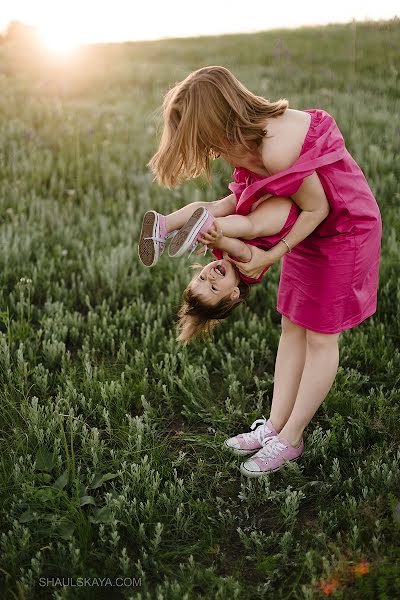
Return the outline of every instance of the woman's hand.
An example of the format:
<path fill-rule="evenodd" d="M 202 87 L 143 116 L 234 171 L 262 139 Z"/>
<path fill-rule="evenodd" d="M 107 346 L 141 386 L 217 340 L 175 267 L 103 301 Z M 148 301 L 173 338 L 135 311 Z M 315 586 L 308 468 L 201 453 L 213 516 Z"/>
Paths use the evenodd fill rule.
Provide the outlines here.
<path fill-rule="evenodd" d="M 224 258 L 235 264 L 241 273 L 248 277 L 256 279 L 260 276 L 263 270 L 268 266 L 270 266 L 279 260 L 272 252 L 263 250 L 253 245 L 248 245 L 251 252 L 251 259 L 246 263 L 233 260 L 225 251 L 223 254 Z"/>

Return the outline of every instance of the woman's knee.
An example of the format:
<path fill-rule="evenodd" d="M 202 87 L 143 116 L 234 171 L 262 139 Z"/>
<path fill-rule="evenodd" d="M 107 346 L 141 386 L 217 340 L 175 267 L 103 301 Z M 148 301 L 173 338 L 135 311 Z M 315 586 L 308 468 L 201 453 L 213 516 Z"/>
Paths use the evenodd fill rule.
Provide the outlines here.
<path fill-rule="evenodd" d="M 326 347 L 339 345 L 338 344 L 340 333 L 330 334 L 326 334 L 306 329 L 307 344 L 308 346 L 317 349 L 321 349 Z"/>
<path fill-rule="evenodd" d="M 281 323 L 282 333 L 288 334 L 292 334 L 300 336 L 306 336 L 306 329 L 290 320 L 289 318 L 284 315 L 282 315 Z"/>

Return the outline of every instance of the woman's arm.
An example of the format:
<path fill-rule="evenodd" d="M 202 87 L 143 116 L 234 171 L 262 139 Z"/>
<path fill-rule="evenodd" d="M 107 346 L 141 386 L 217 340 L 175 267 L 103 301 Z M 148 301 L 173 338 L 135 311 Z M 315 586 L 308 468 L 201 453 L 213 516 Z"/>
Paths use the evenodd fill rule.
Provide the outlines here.
<path fill-rule="evenodd" d="M 292 197 L 295 202 L 302 210 L 291 230 L 285 237 L 288 244 L 291 249 L 306 238 L 329 214 L 329 203 L 327 199 L 322 185 L 316 172 L 305 178 L 299 189 Z M 257 278 L 266 266 L 270 266 L 279 260 L 289 250 L 284 242 L 280 242 L 267 251 L 264 251 L 251 245 L 250 249 L 252 256 L 250 262 L 244 264 L 240 263 L 235 263 L 241 272 L 249 277 Z"/>
<path fill-rule="evenodd" d="M 291 249 L 306 238 L 329 214 L 330 206 L 319 178 L 315 171 L 313 174 L 305 178 L 299 189 L 292 197 L 295 202 L 302 210 L 291 230 L 285 237 L 287 243 Z M 280 259 L 289 250 L 284 242 L 280 242 L 269 250 L 270 256 L 275 258 L 274 262 Z"/>

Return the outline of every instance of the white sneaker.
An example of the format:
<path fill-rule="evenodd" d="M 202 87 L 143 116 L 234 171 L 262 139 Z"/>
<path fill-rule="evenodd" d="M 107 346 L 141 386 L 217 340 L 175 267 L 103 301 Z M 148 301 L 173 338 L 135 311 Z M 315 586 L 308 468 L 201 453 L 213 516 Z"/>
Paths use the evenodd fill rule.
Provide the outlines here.
<path fill-rule="evenodd" d="M 268 418 L 268 421 L 263 415 L 263 418 L 255 420 L 249 428 L 254 431 L 239 434 L 224 441 L 223 446 L 232 452 L 237 455 L 244 455 L 251 454 L 262 448 L 265 439 L 279 435 Z"/>
<path fill-rule="evenodd" d="M 178 235 L 172 240 L 168 250 L 168 255 L 171 257 L 180 257 L 188 250 L 190 249 L 189 258 L 198 244 L 198 238 L 209 230 L 216 218 L 204 207 L 198 207 L 193 213 L 179 231 Z M 207 246 L 205 246 L 204 256 L 207 251 Z"/>
<path fill-rule="evenodd" d="M 160 218 L 165 216 L 153 210 L 151 210 L 146 212 L 143 218 L 142 226 L 138 246 L 138 256 L 144 266 L 151 267 L 155 265 L 164 250 L 165 242 L 168 238 L 173 237 L 178 233 L 179 229 L 177 229 L 171 232 L 164 237 L 160 233 Z"/>

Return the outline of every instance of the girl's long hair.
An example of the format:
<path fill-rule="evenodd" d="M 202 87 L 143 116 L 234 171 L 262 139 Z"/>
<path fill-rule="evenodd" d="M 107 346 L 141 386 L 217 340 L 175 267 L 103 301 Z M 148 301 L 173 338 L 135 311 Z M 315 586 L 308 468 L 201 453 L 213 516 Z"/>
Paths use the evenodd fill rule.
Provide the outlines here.
<path fill-rule="evenodd" d="M 192 280 L 183 292 L 183 300 L 178 312 L 178 320 L 176 326 L 177 335 L 176 340 L 186 345 L 194 339 L 211 339 L 213 330 L 215 327 L 231 314 L 233 310 L 241 304 L 245 303 L 250 293 L 251 287 L 248 283 L 240 279 L 238 285 L 240 292 L 239 298 L 232 300 L 229 298 L 223 298 L 214 305 L 209 305 L 203 301 L 192 291 L 191 286 Z M 205 268 L 200 263 L 190 265 L 192 269 L 199 270 Z"/>
<path fill-rule="evenodd" d="M 285 98 L 272 102 L 251 92 L 227 69 L 221 66 L 207 66 L 193 72 L 166 93 L 163 103 L 163 130 L 158 150 L 148 163 L 158 182 L 168 188 L 173 187 L 185 180 L 194 178 L 205 172 L 208 182 L 211 182 L 210 160 L 217 157 L 221 153 L 235 155 L 239 153 L 254 153 L 266 134 L 265 121 L 283 114 L 290 104 Z"/>

